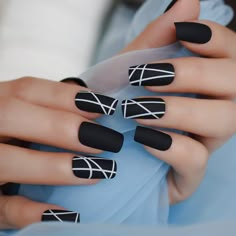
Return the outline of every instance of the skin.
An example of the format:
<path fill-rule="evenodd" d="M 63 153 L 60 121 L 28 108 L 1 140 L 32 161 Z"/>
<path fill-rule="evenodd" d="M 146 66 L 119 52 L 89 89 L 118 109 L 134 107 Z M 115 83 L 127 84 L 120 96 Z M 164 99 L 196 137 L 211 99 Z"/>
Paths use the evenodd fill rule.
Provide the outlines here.
<path fill-rule="evenodd" d="M 173 166 L 168 175 L 169 195 L 170 203 L 173 204 L 188 198 L 197 188 L 204 176 L 210 154 L 228 140 L 236 132 L 236 126 L 235 122 L 236 112 L 234 100 L 236 95 L 236 83 L 234 79 L 236 64 L 235 60 L 236 54 L 236 35 L 232 31 L 209 21 L 201 21 L 212 29 L 213 37 L 208 43 L 200 45 L 184 42 L 180 42 L 190 50 L 208 58 L 185 58 L 165 60 L 175 66 L 176 78 L 172 84 L 164 87 L 147 87 L 147 89 L 157 92 L 188 92 L 206 95 L 205 99 L 199 99 L 175 97 L 164 97 L 167 104 L 167 112 L 161 120 L 136 120 L 145 126 L 172 128 L 188 131 L 192 136 L 187 136 L 171 133 L 173 143 L 170 149 L 164 152 L 147 147 L 143 147 L 155 156 Z M 9 139 L 19 139 L 32 142 L 37 142 L 72 150 L 95 154 L 102 151 L 86 147 L 79 143 L 77 136 L 78 128 L 83 121 L 91 121 L 99 115 L 80 111 L 75 107 L 74 97 L 77 92 L 86 89 L 76 85 L 66 84 L 28 77 L 24 77 L 18 80 L 0 83 L 0 120 L 1 124 L 0 131 L 1 148 L 0 167 L 0 183 L 13 182 L 35 184 L 71 185 L 94 184 L 99 180 L 87 180 L 76 178 L 71 171 L 71 162 L 73 155 L 69 153 L 50 153 L 35 151 L 8 144 Z M 164 46 L 176 41 L 174 22 L 185 21 L 196 21 L 199 14 L 199 0 L 179 0 L 169 11 L 148 25 L 144 31 L 120 53 L 124 53 L 134 50 Z M 0 228 L 19 228 L 41 220 L 42 213 L 48 209 L 64 209 L 59 206 L 36 202 L 19 196 L 0 196 Z"/>

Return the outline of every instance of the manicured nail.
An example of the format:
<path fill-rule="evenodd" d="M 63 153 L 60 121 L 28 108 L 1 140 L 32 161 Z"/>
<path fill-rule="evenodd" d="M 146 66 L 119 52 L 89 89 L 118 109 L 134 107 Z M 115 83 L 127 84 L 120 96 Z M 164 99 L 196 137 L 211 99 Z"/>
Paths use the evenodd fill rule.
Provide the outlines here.
<path fill-rule="evenodd" d="M 129 119 L 160 119 L 164 116 L 165 112 L 165 102 L 163 99 L 157 98 L 135 98 L 137 99 L 124 100 L 122 103 L 122 110 L 124 118 Z"/>
<path fill-rule="evenodd" d="M 171 84 L 173 82 L 175 75 L 175 70 L 173 65 L 168 63 L 158 63 L 156 64 L 145 64 L 141 65 L 133 66 L 129 68 L 129 76 L 130 84 L 134 86 L 163 86 Z"/>
<path fill-rule="evenodd" d="M 65 82 L 70 83 L 71 82 L 76 84 L 82 87 L 83 87 L 87 88 L 87 84 L 81 79 L 76 77 L 70 77 L 66 78 L 60 81 L 61 82 Z"/>
<path fill-rule="evenodd" d="M 80 214 L 76 212 L 70 211 L 60 210 L 52 209 L 48 209 L 50 210 L 46 210 L 42 215 L 42 220 L 43 222 L 48 221 L 53 221 L 66 222 L 70 222 L 79 223 L 80 221 Z"/>
<path fill-rule="evenodd" d="M 116 153 L 120 151 L 122 147 L 124 139 L 123 135 L 120 133 L 116 131 L 106 127 L 96 124 L 88 122 L 83 122 L 80 127 L 78 137 L 79 137 L 79 141 L 84 145 L 94 148 L 106 151 L 108 151 Z"/>
<path fill-rule="evenodd" d="M 166 151 L 171 147 L 172 143 L 172 138 L 168 134 L 155 130 L 148 128 L 138 126 L 136 129 L 135 134 L 134 140 L 139 143 L 144 144 L 142 145 L 148 146 L 161 151 Z"/>
<path fill-rule="evenodd" d="M 212 32 L 210 28 L 206 25 L 200 23 L 190 22 L 177 22 L 176 24 L 175 22 L 176 32 L 176 36 L 178 40 L 182 41 L 186 41 L 192 43 L 202 44 L 206 43 L 210 41 L 212 36 Z"/>
<path fill-rule="evenodd" d="M 76 95 L 75 99 L 75 103 L 77 107 L 81 110 L 90 112 L 94 113 L 98 113 L 108 115 L 113 115 L 115 111 L 118 101 L 118 100 L 107 96 L 95 93 L 88 91 L 81 91 Z"/>
<path fill-rule="evenodd" d="M 178 0 L 173 0 L 168 6 L 166 9 L 164 13 L 171 9 L 175 4 Z"/>
<path fill-rule="evenodd" d="M 117 166 L 115 161 L 114 160 L 106 159 L 98 157 L 90 156 L 75 156 L 72 161 L 72 168 L 74 175 L 80 178 L 91 179 L 111 179 L 115 177 L 117 172 Z"/>

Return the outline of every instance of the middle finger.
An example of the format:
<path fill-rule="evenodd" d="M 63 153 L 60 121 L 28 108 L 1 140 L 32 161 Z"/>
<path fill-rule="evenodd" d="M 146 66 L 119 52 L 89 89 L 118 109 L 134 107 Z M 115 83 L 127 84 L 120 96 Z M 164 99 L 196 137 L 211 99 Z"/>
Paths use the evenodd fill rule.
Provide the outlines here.
<path fill-rule="evenodd" d="M 216 100 L 200 99 L 181 97 L 151 97 L 130 99 L 122 101 L 122 108 L 124 117 L 128 119 L 135 119 L 142 125 L 167 128 L 182 130 L 188 132 L 207 137 L 218 137 L 227 136 L 233 134 L 236 129 L 235 125 L 236 109 L 235 103 L 231 101 L 221 100 Z"/>

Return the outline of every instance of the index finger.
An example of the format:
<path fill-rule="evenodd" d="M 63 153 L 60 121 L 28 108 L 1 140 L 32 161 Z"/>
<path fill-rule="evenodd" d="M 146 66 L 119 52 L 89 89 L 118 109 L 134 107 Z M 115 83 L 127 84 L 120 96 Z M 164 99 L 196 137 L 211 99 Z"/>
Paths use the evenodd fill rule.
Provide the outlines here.
<path fill-rule="evenodd" d="M 118 101 L 118 100 L 111 97 L 93 92 L 88 89 L 81 86 L 74 86 L 70 84 L 63 83 L 51 81 L 48 80 L 30 77 L 24 77 L 16 80 L 5 82 L 0 83 L 0 95 L 2 96 L 15 97 L 22 100 L 38 105 L 54 109 L 67 111 L 79 114 L 89 119 L 97 118 L 98 114 L 112 115 L 115 111 Z"/>

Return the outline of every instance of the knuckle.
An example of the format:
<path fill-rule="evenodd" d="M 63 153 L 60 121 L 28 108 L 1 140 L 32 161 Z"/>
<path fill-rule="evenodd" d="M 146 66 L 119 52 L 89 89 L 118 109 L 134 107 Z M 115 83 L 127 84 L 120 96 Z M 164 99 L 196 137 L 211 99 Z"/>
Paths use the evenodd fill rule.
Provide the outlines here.
<path fill-rule="evenodd" d="M 223 104 L 224 108 L 223 115 L 224 113 L 224 119 L 223 117 L 224 123 L 220 126 L 224 129 L 223 130 L 220 135 L 230 135 L 234 133 L 235 131 L 236 130 L 232 128 L 235 127 L 236 109 L 236 104 L 232 101 L 226 101 L 224 105 Z"/>
<path fill-rule="evenodd" d="M 6 97 L 1 97 L 0 100 L 0 111 L 1 109 L 0 117 L 0 121 L 1 127 L 0 125 L 0 130 L 4 129 L 5 127 L 8 123 L 10 119 L 11 115 L 15 115 L 11 113 L 13 112 L 15 105 L 15 100 L 14 98 Z"/>
<path fill-rule="evenodd" d="M 207 168 L 208 158 L 209 154 L 207 149 L 201 143 L 195 150 L 191 149 L 193 150 L 190 152 L 194 154 L 191 156 L 192 167 L 192 171 L 194 171 L 199 174 L 205 172 L 206 166 Z"/>
<path fill-rule="evenodd" d="M 29 93 L 31 90 L 33 84 L 35 80 L 35 78 L 26 76 L 27 77 L 22 77 L 14 81 L 13 86 L 13 91 L 12 91 L 14 95 L 15 96 L 19 98 L 23 98 L 28 97 Z"/>

